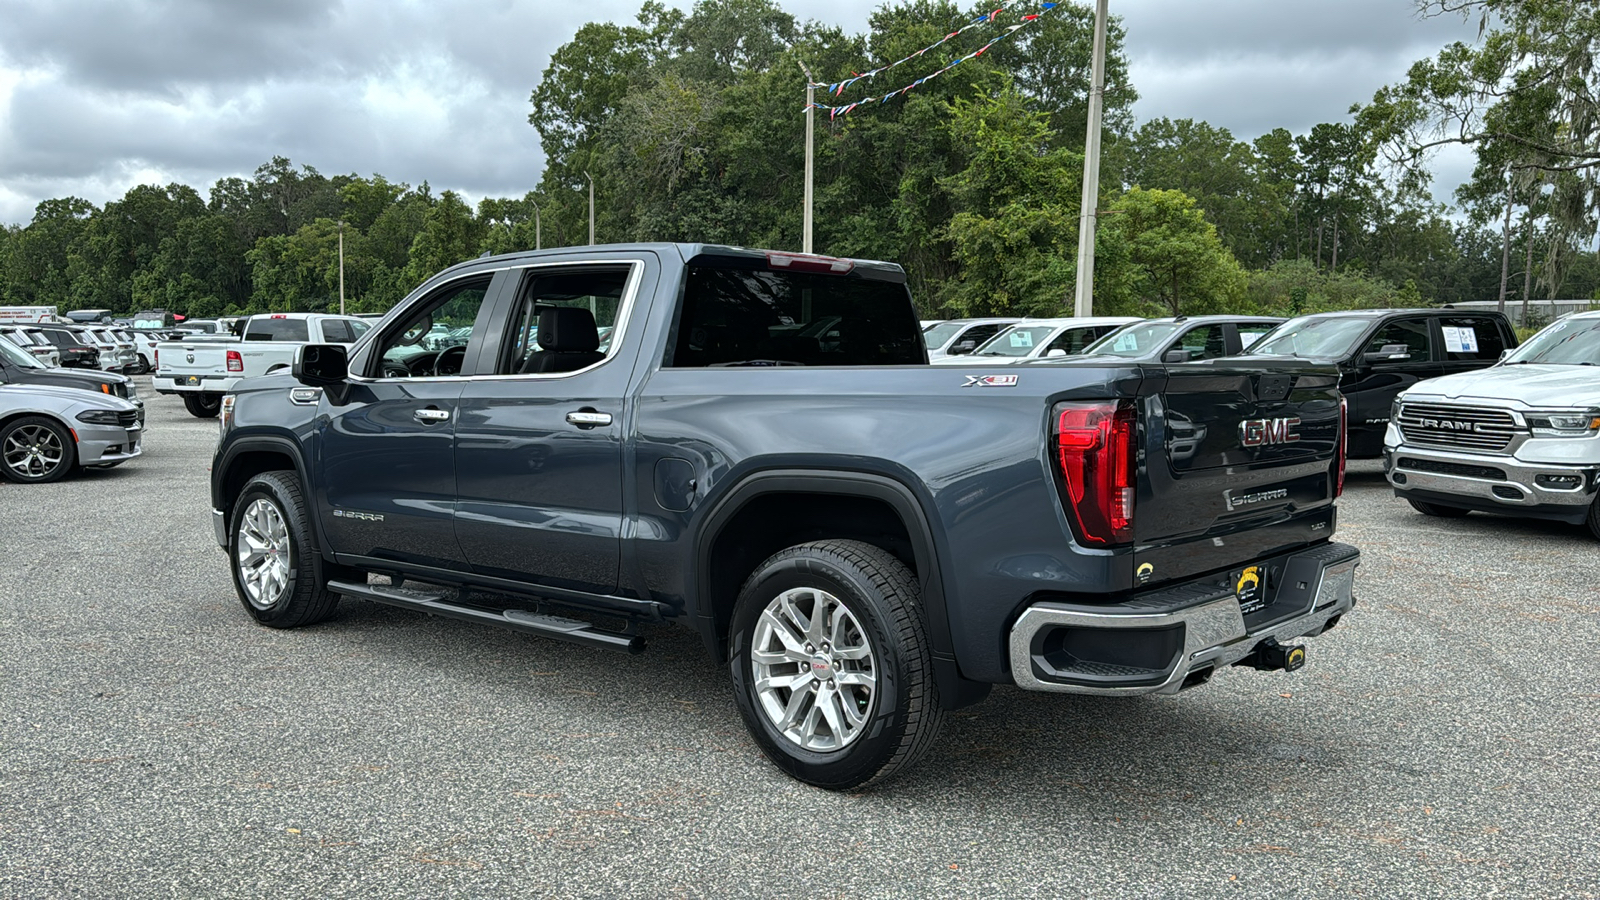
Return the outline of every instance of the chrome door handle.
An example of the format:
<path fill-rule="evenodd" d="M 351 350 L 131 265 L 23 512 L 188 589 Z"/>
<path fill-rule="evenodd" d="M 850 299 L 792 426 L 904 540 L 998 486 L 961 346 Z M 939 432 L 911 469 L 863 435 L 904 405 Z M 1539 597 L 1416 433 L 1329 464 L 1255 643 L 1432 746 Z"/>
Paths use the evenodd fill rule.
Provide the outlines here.
<path fill-rule="evenodd" d="M 419 409 L 414 412 L 414 418 L 418 421 L 424 424 L 433 424 L 448 421 L 450 417 L 450 411 L 434 409 Z"/>
<path fill-rule="evenodd" d="M 583 428 L 606 426 L 610 425 L 613 419 L 610 413 L 599 412 L 591 410 L 579 410 L 566 414 L 566 421 L 570 424 Z"/>

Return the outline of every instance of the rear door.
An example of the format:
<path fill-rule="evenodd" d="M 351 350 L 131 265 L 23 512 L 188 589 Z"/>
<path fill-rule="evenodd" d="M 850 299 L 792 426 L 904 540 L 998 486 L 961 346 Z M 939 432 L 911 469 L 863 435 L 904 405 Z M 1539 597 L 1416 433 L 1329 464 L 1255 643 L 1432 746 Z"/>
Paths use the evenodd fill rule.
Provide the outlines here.
<path fill-rule="evenodd" d="M 1447 374 L 1478 369 L 1495 364 L 1504 350 L 1509 348 L 1499 321 L 1495 317 L 1484 316 L 1461 315 L 1439 317 L 1436 321 L 1439 328 L 1437 340 L 1442 350 L 1442 373 Z"/>
<path fill-rule="evenodd" d="M 1136 560 L 1142 579 L 1164 581 L 1254 559 L 1332 535 L 1335 456 L 1340 430 L 1340 400 L 1337 369 L 1290 361 L 1264 360 L 1248 366 L 1184 364 L 1167 367 L 1165 377 L 1148 377 L 1141 388 L 1146 423 L 1143 463 L 1147 476 L 1135 519 Z"/>
<path fill-rule="evenodd" d="M 1423 380 L 1439 377 L 1444 374 L 1444 364 L 1432 318 L 1425 316 L 1405 316 L 1385 321 L 1369 334 L 1350 362 L 1350 370 L 1342 389 L 1348 402 L 1352 454 L 1363 458 L 1379 455 L 1392 404 L 1400 392 Z M 1387 347 L 1405 347 L 1404 351 L 1387 358 L 1376 357 Z"/>
<path fill-rule="evenodd" d="M 628 333 L 629 312 L 646 276 L 644 261 L 601 258 L 592 262 L 536 266 L 512 274 L 515 293 L 503 316 L 498 316 L 494 340 L 462 395 L 455 437 L 459 491 L 455 527 L 471 569 L 483 575 L 593 594 L 612 594 L 618 585 L 625 511 L 623 496 L 623 440 L 633 356 L 624 354 L 624 341 L 637 342 L 638 327 Z M 555 317 L 544 310 L 561 308 L 562 329 L 575 325 L 574 331 L 553 334 Z"/>

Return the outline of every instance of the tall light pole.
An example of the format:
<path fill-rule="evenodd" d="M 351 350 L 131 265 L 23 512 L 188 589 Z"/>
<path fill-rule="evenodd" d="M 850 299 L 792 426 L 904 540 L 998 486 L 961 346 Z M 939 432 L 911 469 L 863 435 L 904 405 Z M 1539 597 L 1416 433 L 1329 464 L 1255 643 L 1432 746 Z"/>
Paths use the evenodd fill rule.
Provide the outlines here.
<path fill-rule="evenodd" d="M 807 79 L 806 110 L 806 141 L 805 150 L 802 252 L 808 254 L 813 253 L 814 142 L 814 81 L 809 68 L 801 61 L 800 66 Z"/>
<path fill-rule="evenodd" d="M 594 182 L 592 177 L 585 169 L 584 174 L 589 183 L 589 245 L 595 245 L 595 216 L 594 193 Z"/>
<path fill-rule="evenodd" d="M 1083 185 L 1074 315 L 1081 317 L 1091 316 L 1093 311 L 1094 261 L 1096 231 L 1098 220 L 1098 185 L 1101 149 L 1102 108 L 1105 83 L 1105 64 L 1108 0 L 1097 0 L 1092 65 L 1092 83 L 1089 99 L 1088 124 Z"/>
<path fill-rule="evenodd" d="M 533 208 L 536 222 L 536 250 L 542 249 L 542 229 L 539 206 L 536 201 L 530 199 L 529 201 Z"/>
<path fill-rule="evenodd" d="M 339 274 L 339 288 L 340 314 L 345 315 L 344 254 L 344 223 L 341 217 L 339 221 L 338 244 Z"/>

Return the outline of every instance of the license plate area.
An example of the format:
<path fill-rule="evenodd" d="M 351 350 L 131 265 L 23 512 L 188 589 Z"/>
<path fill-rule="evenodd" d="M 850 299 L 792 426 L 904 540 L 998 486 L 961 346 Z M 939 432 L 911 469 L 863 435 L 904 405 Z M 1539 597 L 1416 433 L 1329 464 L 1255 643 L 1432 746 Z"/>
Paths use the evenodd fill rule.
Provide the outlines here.
<path fill-rule="evenodd" d="M 179 376 L 174 379 L 176 385 L 181 386 L 198 386 L 201 381 L 200 376 Z"/>
<path fill-rule="evenodd" d="M 1325 565 L 1317 555 L 1303 553 L 1279 557 L 1234 570 L 1230 574 L 1247 630 L 1254 631 L 1279 621 L 1309 613 L 1314 608 Z"/>

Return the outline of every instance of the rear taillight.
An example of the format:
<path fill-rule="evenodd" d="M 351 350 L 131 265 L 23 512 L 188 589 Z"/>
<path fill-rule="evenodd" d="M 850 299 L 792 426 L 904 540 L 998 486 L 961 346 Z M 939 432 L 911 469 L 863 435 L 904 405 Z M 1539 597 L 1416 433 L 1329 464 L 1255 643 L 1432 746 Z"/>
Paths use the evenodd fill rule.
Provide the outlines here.
<path fill-rule="evenodd" d="M 153 364 L 155 368 L 159 368 L 159 350 L 153 350 L 154 362 Z"/>
<path fill-rule="evenodd" d="M 1131 542 L 1135 500 L 1136 416 L 1131 403 L 1106 402 L 1102 403 L 1065 403 L 1055 406 L 1057 460 L 1065 492 L 1065 505 L 1084 543 L 1101 546 Z"/>
<path fill-rule="evenodd" d="M 243 368 L 242 357 L 239 351 L 232 350 L 228 350 L 226 356 L 226 367 L 228 372 L 242 372 Z"/>
<path fill-rule="evenodd" d="M 1348 439 L 1347 430 L 1348 408 L 1347 400 L 1341 396 L 1339 411 L 1339 430 L 1336 448 L 1334 498 L 1342 496 L 1345 480 L 1347 457 L 1347 445 Z"/>

